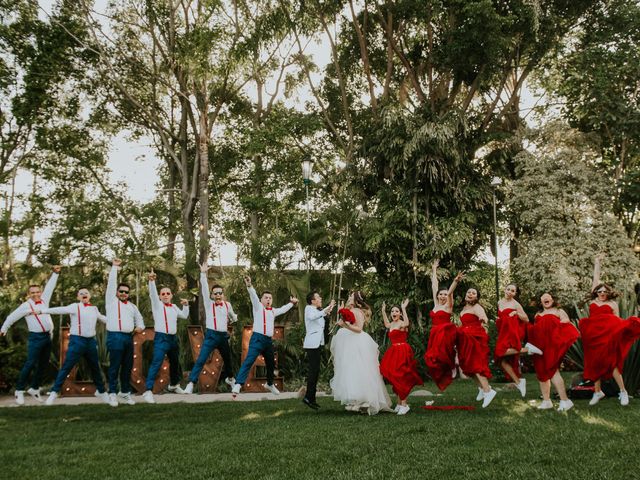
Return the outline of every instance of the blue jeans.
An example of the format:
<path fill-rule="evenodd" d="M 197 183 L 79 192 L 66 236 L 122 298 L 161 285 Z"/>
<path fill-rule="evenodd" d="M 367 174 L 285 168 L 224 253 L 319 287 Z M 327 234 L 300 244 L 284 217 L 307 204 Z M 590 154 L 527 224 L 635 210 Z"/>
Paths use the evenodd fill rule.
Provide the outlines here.
<path fill-rule="evenodd" d="M 83 357 L 87 360 L 93 380 L 99 393 L 103 393 L 105 389 L 98 358 L 97 343 L 95 337 L 88 338 L 76 335 L 71 335 L 68 348 L 63 365 L 59 371 L 54 384 L 52 391 L 59 393 L 66 378 L 72 369 Z"/>
<path fill-rule="evenodd" d="M 228 332 L 221 332 L 210 329 L 206 329 L 205 338 L 198 357 L 191 371 L 189 378 L 190 382 L 196 383 L 201 372 L 209 356 L 217 348 L 222 357 L 223 363 L 222 377 L 227 378 L 232 376 L 231 366 L 230 351 L 228 340 L 229 336 Z"/>
<path fill-rule="evenodd" d="M 244 384 L 251 369 L 255 361 L 260 354 L 264 356 L 267 378 L 267 385 L 273 385 L 275 364 L 272 338 L 259 333 L 253 332 L 249 343 L 247 355 L 241 366 L 236 378 L 236 383 L 240 384 Z"/>
<path fill-rule="evenodd" d="M 48 363 L 52 345 L 50 334 L 47 332 L 30 332 L 28 338 L 28 346 L 27 359 L 19 375 L 16 385 L 16 390 L 24 390 L 32 370 L 35 370 L 31 379 L 31 388 L 38 389 L 40 385 L 42 373 Z"/>
<path fill-rule="evenodd" d="M 107 331 L 107 349 L 109 353 L 110 363 L 108 371 L 109 393 L 116 393 L 118 390 L 118 379 L 120 379 L 120 391 L 124 393 L 131 393 L 132 389 L 130 384 L 131 372 L 133 364 L 133 341 L 131 333 Z"/>
<path fill-rule="evenodd" d="M 154 339 L 154 350 L 151 365 L 150 365 L 146 381 L 146 390 L 152 390 L 158 373 L 166 354 L 170 363 L 170 385 L 176 385 L 180 382 L 179 348 L 178 340 L 176 335 L 156 332 Z"/>

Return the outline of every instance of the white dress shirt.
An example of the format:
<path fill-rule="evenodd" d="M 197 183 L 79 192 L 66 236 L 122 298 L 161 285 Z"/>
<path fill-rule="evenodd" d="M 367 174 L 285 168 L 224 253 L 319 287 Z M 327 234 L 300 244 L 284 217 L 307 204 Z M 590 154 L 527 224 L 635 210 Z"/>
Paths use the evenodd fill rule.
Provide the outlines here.
<path fill-rule="evenodd" d="M 290 302 L 283 306 L 276 308 L 267 308 L 263 306 L 258 297 L 256 291 L 253 287 L 248 287 L 248 291 L 251 299 L 253 314 L 253 331 L 272 338 L 274 331 L 274 322 L 276 317 L 289 311 L 293 307 L 293 303 Z"/>
<path fill-rule="evenodd" d="M 117 273 L 118 267 L 112 266 L 109 276 L 105 299 L 106 316 L 107 320 L 106 324 L 108 331 L 130 333 L 136 328 L 144 329 L 145 327 L 142 316 L 136 305 L 129 301 L 123 302 L 117 296 Z"/>
<path fill-rule="evenodd" d="M 106 324 L 106 317 L 100 313 L 97 307 L 90 304 L 81 303 L 75 303 L 65 306 L 42 309 L 42 313 L 55 314 L 68 314 L 70 317 L 70 334 L 90 338 L 95 336 L 96 332 L 96 324 L 98 320 Z"/>
<path fill-rule="evenodd" d="M 189 315 L 189 309 L 187 304 L 181 309 L 177 306 L 173 304 L 166 304 L 161 301 L 154 281 L 149 281 L 149 295 L 150 295 L 155 332 L 164 333 L 173 335 L 177 333 L 177 322 L 178 318 L 186 319 Z"/>
<path fill-rule="evenodd" d="M 237 317 L 230 303 L 225 301 L 217 303 L 210 298 L 209 288 L 207 276 L 205 272 L 201 272 L 200 278 L 201 290 L 203 300 L 203 304 L 206 316 L 206 328 L 216 331 L 223 332 L 227 332 L 227 327 L 230 318 L 232 323 L 237 321 Z"/>
<path fill-rule="evenodd" d="M 1 332 L 6 334 L 11 325 L 22 318 L 26 320 L 29 332 L 40 333 L 53 332 L 53 322 L 49 314 L 35 314 L 35 312 L 44 308 L 48 307 L 50 301 L 58 279 L 58 274 L 54 272 L 49 279 L 45 287 L 41 296 L 41 301 L 37 302 L 29 299 L 22 304 L 7 317 L 0 330 Z"/>
<path fill-rule="evenodd" d="M 328 313 L 329 307 L 318 310 L 318 308 L 312 305 L 306 305 L 304 315 L 305 326 L 306 334 L 304 339 L 303 348 L 308 349 L 318 348 L 320 346 L 325 344 L 324 339 L 324 335 L 325 317 Z"/>

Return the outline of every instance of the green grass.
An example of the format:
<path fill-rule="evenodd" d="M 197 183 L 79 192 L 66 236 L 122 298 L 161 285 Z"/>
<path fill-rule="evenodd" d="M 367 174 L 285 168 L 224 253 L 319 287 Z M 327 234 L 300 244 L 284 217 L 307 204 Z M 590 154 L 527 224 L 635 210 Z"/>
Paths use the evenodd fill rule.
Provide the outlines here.
<path fill-rule="evenodd" d="M 438 412 L 418 409 L 426 397 L 411 398 L 412 410 L 405 418 L 386 413 L 373 417 L 346 412 L 330 398 L 321 398 L 322 411 L 314 412 L 295 400 L 259 402 L 225 402 L 190 404 L 120 406 L 115 410 L 105 405 L 10 408 L 0 409 L 0 471 L 5 479 L 145 479 L 168 478 L 193 479 L 225 478 L 302 479 L 387 479 L 408 478 L 444 480 L 453 479 L 628 479 L 640 476 L 640 400 L 632 400 L 630 407 L 621 408 L 616 399 L 607 399 L 591 409 L 584 400 L 566 415 L 553 411 L 538 411 L 512 391 L 500 392 L 488 410 Z M 477 391 L 469 381 L 457 381 L 440 397 L 436 397 L 436 404 L 472 405 Z M 528 400 L 538 398 L 536 379 L 530 378 Z"/>

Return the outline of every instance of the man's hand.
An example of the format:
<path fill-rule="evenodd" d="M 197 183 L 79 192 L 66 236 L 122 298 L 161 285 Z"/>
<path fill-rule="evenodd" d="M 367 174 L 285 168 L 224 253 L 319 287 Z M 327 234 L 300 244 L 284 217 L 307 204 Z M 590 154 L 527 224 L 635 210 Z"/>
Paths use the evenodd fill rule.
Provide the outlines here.
<path fill-rule="evenodd" d="M 4 337 L 5 335 L 6 337 L 6 332 L 4 332 L 0 331 L 0 336 Z"/>
<path fill-rule="evenodd" d="M 248 288 L 252 286 L 252 282 L 250 277 L 247 275 L 246 274 L 243 278 L 244 282 L 247 287 Z"/>
<path fill-rule="evenodd" d="M 290 303 L 293 303 L 291 304 L 296 305 L 298 303 L 298 299 L 294 296 L 290 296 Z"/>
<path fill-rule="evenodd" d="M 335 300 L 331 300 L 331 301 L 327 307 L 326 310 L 327 314 L 331 313 L 331 312 L 335 306 L 336 303 Z"/>
<path fill-rule="evenodd" d="M 189 301 L 186 299 L 182 299 L 181 300 L 180 299 L 181 305 L 185 306 L 189 304 Z"/>
<path fill-rule="evenodd" d="M 209 269 L 208 263 L 209 262 L 205 261 L 200 265 L 200 271 L 203 273 L 207 273 Z"/>
<path fill-rule="evenodd" d="M 122 262 L 122 260 L 117 258 L 114 258 L 112 261 L 112 266 L 118 267 L 121 266 Z"/>
<path fill-rule="evenodd" d="M 148 276 L 148 280 L 155 283 L 157 276 L 155 272 L 150 272 Z"/>
<path fill-rule="evenodd" d="M 53 272 L 59 274 L 61 272 L 61 268 L 63 268 L 59 265 L 54 265 L 52 268 Z"/>
<path fill-rule="evenodd" d="M 142 333 L 143 329 L 139 327 L 137 327 L 134 329 L 135 333 Z"/>

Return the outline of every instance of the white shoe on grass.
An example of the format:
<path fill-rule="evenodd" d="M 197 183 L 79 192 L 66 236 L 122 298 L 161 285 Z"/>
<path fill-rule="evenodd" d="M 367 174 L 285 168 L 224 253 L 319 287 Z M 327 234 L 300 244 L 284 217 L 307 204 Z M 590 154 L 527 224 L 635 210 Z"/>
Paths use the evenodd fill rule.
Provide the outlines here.
<path fill-rule="evenodd" d="M 40 389 L 29 388 L 27 391 L 27 392 L 31 397 L 39 402 L 42 402 L 43 400 L 41 397 L 40 393 Z"/>
<path fill-rule="evenodd" d="M 402 406 L 402 405 L 398 408 L 397 413 L 397 415 L 405 415 L 410 411 L 410 407 L 408 405 Z"/>
<path fill-rule="evenodd" d="M 148 390 L 144 392 L 142 396 L 145 401 L 150 404 L 156 404 L 153 393 L 151 390 Z"/>
<path fill-rule="evenodd" d="M 565 412 L 571 409 L 574 405 L 572 401 L 570 400 L 561 400 L 559 406 L 558 411 L 561 412 Z"/>
<path fill-rule="evenodd" d="M 476 401 L 481 401 L 484 399 L 484 395 L 485 395 L 483 390 L 481 389 L 483 388 L 478 388 L 478 393 L 476 397 Z"/>
<path fill-rule="evenodd" d="M 55 401 L 58 396 L 58 393 L 53 391 L 51 391 L 45 403 L 45 405 L 49 406 L 53 405 Z"/>
<path fill-rule="evenodd" d="M 552 409 L 553 409 L 553 403 L 550 401 L 552 400 L 544 400 L 538 405 L 537 409 L 541 410 Z"/>
<path fill-rule="evenodd" d="M 169 392 L 172 392 L 178 394 L 183 394 L 185 393 L 183 389 L 181 388 L 179 384 L 175 384 L 177 385 L 169 385 L 167 388 Z"/>
<path fill-rule="evenodd" d="M 119 392 L 117 396 L 121 400 L 128 405 L 135 405 L 135 402 L 132 397 L 130 393 L 128 392 L 122 393 L 124 392 Z"/>
<path fill-rule="evenodd" d="M 542 350 L 530 343 L 526 343 L 525 345 L 525 349 L 526 347 L 528 351 L 528 355 L 535 355 L 533 354 L 541 355 L 543 354 Z"/>
<path fill-rule="evenodd" d="M 621 406 L 627 406 L 629 403 L 629 397 L 627 391 L 620 391 L 619 394 L 619 398 Z"/>
<path fill-rule="evenodd" d="M 274 395 L 279 395 L 280 393 L 280 392 L 274 384 L 270 385 L 266 383 L 262 385 L 262 386 Z"/>
<path fill-rule="evenodd" d="M 484 396 L 483 401 L 482 408 L 486 408 L 490 404 L 497 394 L 496 390 L 490 389 L 490 391 L 485 393 Z"/>
<path fill-rule="evenodd" d="M 16 404 L 19 405 L 24 405 L 25 402 L 24 397 L 24 391 L 20 390 L 16 390 L 14 395 Z"/>
<path fill-rule="evenodd" d="M 518 385 L 517 383 L 516 385 L 523 399 L 526 395 L 526 380 L 525 378 L 521 378 L 519 381 Z"/>
<path fill-rule="evenodd" d="M 183 391 L 184 394 L 193 394 L 194 386 L 193 382 L 189 382 Z"/>
<path fill-rule="evenodd" d="M 235 383 L 232 389 L 232 395 L 234 399 L 240 392 L 242 385 L 238 383 Z"/>
<path fill-rule="evenodd" d="M 596 392 L 594 392 L 594 393 L 590 401 L 589 400 L 589 405 L 592 406 L 596 405 L 601 399 L 605 397 L 605 396 L 604 392 L 600 391 Z"/>
<path fill-rule="evenodd" d="M 108 397 L 108 404 L 112 407 L 118 407 L 118 403 L 117 396 L 115 393 L 110 393 Z"/>
<path fill-rule="evenodd" d="M 101 392 L 97 391 L 94 393 L 95 397 L 96 397 L 102 401 L 103 403 L 111 405 L 110 401 L 110 397 L 108 393 L 106 392 Z"/>

